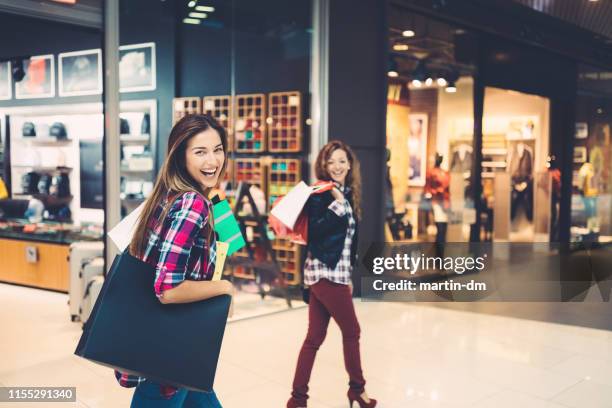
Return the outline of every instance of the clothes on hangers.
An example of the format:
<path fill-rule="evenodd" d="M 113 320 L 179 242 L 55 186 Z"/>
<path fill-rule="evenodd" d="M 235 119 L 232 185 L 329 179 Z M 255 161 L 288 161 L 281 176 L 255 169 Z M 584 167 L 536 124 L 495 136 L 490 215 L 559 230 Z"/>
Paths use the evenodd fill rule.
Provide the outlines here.
<path fill-rule="evenodd" d="M 471 171 L 473 158 L 473 154 L 471 146 L 463 144 L 457 147 L 453 152 L 451 161 L 450 170 L 452 172 L 459 172 L 463 173 Z"/>
<path fill-rule="evenodd" d="M 529 221 L 533 221 L 533 156 L 530 148 L 526 145 L 522 143 L 518 143 L 513 150 L 509 162 L 509 167 L 511 175 L 512 186 L 511 203 L 511 219 L 513 220 L 518 212 L 518 208 L 522 206 Z"/>

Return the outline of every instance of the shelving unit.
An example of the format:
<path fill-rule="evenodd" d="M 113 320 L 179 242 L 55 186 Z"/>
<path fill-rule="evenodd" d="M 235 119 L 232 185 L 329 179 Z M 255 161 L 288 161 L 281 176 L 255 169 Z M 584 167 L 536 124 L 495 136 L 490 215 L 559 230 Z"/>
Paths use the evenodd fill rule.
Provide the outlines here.
<path fill-rule="evenodd" d="M 236 95 L 235 100 L 235 125 L 234 129 L 235 145 L 235 151 L 242 153 L 260 153 L 266 151 L 266 98 L 265 94 L 247 94 L 243 95 Z"/>
<path fill-rule="evenodd" d="M 268 99 L 269 112 L 267 120 L 268 128 L 268 150 L 271 152 L 300 152 L 302 147 L 302 123 L 301 94 L 296 91 L 291 92 L 283 92 L 269 93 Z"/>
<path fill-rule="evenodd" d="M 234 145 L 233 130 L 233 108 L 232 97 L 229 95 L 222 95 L 220 96 L 207 96 L 203 98 L 203 113 L 211 115 L 213 117 L 226 129 L 228 137 L 228 151 L 232 151 Z"/>
<path fill-rule="evenodd" d="M 293 243 L 286 239 L 277 238 L 271 243 L 276 257 L 284 277 L 286 284 L 291 285 L 298 285 L 301 281 L 300 269 L 301 261 L 301 247 L 298 245 Z"/>
<path fill-rule="evenodd" d="M 265 168 L 260 158 L 234 158 L 234 174 L 235 182 L 238 183 L 242 181 L 247 182 L 260 188 L 266 194 L 266 189 Z"/>
<path fill-rule="evenodd" d="M 191 114 L 198 114 L 202 113 L 202 100 L 198 97 L 184 97 L 180 98 L 173 98 L 173 125 L 186 115 Z"/>
<path fill-rule="evenodd" d="M 129 122 L 130 134 L 121 134 L 120 139 L 123 159 L 121 168 L 122 188 L 120 196 L 126 215 L 143 202 L 152 188 L 156 178 L 155 154 L 156 155 L 157 104 L 156 100 L 137 100 L 133 101 L 121 101 L 120 106 L 120 116 Z M 148 115 L 149 125 L 147 129 L 143 129 L 142 123 L 146 114 Z M 141 132 L 148 129 L 148 133 Z M 188 98 L 176 98 L 180 99 L 190 99 Z"/>
<path fill-rule="evenodd" d="M 287 194 L 301 179 L 301 161 L 298 159 L 290 159 L 277 158 L 269 160 L 268 181 L 268 204 L 270 207 L 278 197 Z"/>

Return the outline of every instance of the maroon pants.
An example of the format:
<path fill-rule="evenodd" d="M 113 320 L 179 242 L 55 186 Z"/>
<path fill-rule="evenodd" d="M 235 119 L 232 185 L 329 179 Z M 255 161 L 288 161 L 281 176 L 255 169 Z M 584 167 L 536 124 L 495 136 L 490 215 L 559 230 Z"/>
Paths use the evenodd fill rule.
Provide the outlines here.
<path fill-rule="evenodd" d="M 362 372 L 359 347 L 360 329 L 356 316 L 349 286 L 332 282 L 326 279 L 322 279 L 310 287 L 309 314 L 309 323 L 307 335 L 300 352 L 294 379 L 292 396 L 294 400 L 300 404 L 306 405 L 308 385 L 317 351 L 325 339 L 330 318 L 332 316 L 340 328 L 342 334 L 345 366 L 350 378 L 349 386 L 360 394 L 364 391 L 365 381 Z"/>

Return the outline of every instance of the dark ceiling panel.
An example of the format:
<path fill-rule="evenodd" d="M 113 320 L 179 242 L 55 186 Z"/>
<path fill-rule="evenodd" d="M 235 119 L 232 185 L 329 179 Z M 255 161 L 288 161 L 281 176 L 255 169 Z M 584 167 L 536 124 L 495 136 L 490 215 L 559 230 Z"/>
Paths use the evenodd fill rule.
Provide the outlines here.
<path fill-rule="evenodd" d="M 581 27 L 612 40 L 612 2 L 607 0 L 592 1 L 586 0 L 512 0 L 515 2 Z"/>

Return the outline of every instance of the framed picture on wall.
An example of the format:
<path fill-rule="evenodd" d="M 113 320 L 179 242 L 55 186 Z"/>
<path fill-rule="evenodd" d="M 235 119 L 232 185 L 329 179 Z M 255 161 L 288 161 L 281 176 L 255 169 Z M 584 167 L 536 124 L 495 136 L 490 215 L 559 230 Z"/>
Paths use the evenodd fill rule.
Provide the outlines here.
<path fill-rule="evenodd" d="M 575 138 L 578 139 L 584 139 L 588 137 L 588 124 L 585 122 L 577 122 L 575 125 Z"/>
<path fill-rule="evenodd" d="M 428 116 L 424 113 L 412 113 L 408 115 L 410 127 L 407 144 L 409 173 L 408 174 L 408 181 L 410 186 L 424 186 L 427 161 L 427 146 L 428 124 Z"/>
<path fill-rule="evenodd" d="M 151 91 L 156 89 L 156 64 L 155 43 L 147 43 L 121 46 L 119 49 L 119 60 L 120 92 L 130 92 Z"/>
<path fill-rule="evenodd" d="M 575 146 L 574 148 L 573 161 L 575 163 L 585 163 L 587 160 L 587 148 L 584 146 Z"/>
<path fill-rule="evenodd" d="M 64 53 L 60 53 L 58 57 L 58 65 L 59 96 L 70 96 L 93 95 L 102 94 L 102 81 L 101 50 L 99 49 L 88 50 Z"/>
<path fill-rule="evenodd" d="M 55 97 L 55 76 L 54 55 L 42 55 L 40 56 L 34 56 L 23 62 L 25 76 L 22 81 L 15 83 L 15 98 L 20 99 L 47 98 Z"/>
<path fill-rule="evenodd" d="M 0 100 L 10 100 L 12 97 L 12 93 L 11 82 L 12 78 L 11 71 L 11 64 L 8 60 L 4 62 L 0 62 Z"/>

